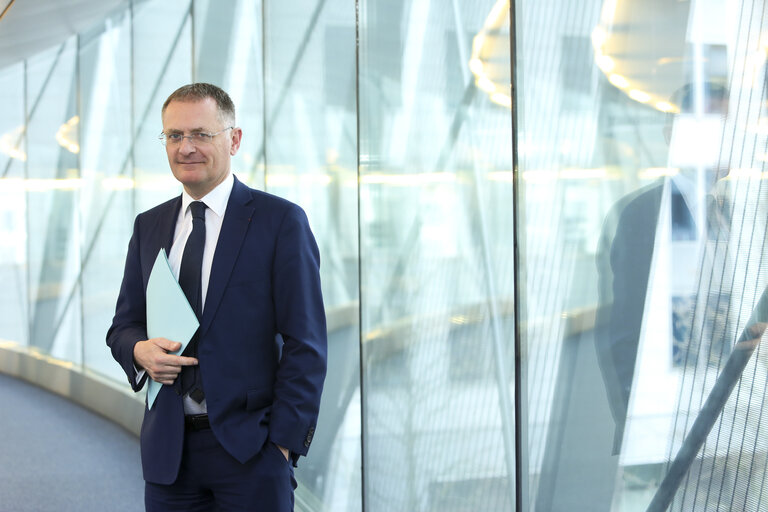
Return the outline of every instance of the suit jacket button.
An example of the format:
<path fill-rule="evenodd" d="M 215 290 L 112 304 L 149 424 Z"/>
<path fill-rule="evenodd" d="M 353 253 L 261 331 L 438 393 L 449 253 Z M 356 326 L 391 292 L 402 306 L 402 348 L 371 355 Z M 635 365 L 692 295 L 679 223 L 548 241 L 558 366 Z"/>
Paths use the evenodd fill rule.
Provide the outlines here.
<path fill-rule="evenodd" d="M 314 427 L 311 427 L 308 432 L 304 443 L 305 447 L 309 447 L 311 443 L 313 437 L 314 431 Z"/>

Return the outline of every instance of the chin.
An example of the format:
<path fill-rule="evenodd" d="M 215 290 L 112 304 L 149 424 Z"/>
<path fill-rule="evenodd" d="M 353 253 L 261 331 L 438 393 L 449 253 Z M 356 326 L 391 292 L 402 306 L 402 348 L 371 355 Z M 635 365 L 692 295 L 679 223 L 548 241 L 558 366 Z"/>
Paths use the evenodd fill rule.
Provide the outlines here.
<path fill-rule="evenodd" d="M 197 171 L 193 170 L 186 170 L 182 169 L 174 172 L 174 177 L 179 181 L 183 183 L 196 183 L 204 179 L 203 175 Z"/>

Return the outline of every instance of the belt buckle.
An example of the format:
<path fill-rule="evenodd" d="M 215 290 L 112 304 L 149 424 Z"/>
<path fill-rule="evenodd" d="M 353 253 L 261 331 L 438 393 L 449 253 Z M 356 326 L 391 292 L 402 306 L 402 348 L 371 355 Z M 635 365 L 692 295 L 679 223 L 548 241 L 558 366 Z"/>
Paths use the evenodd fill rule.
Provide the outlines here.
<path fill-rule="evenodd" d="M 195 431 L 203 430 L 210 427 L 208 415 L 206 414 L 201 414 L 197 415 L 191 415 L 185 416 L 185 424 L 190 428 Z"/>

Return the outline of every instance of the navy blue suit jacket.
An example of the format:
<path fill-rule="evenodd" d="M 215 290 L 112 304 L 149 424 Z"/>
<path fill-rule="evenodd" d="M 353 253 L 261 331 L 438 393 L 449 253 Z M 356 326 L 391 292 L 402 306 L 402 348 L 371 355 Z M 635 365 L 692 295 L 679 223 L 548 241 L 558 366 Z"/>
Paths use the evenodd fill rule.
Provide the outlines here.
<path fill-rule="evenodd" d="M 214 255 L 199 334 L 198 360 L 212 429 L 217 439 L 232 456 L 243 463 L 257 454 L 268 440 L 288 448 L 295 459 L 307 453 L 314 433 L 326 369 L 326 327 L 319 275 L 319 252 L 304 211 L 291 202 L 246 186 L 235 178 Z M 151 270 L 160 248 L 170 249 L 181 201 L 179 196 L 137 216 L 129 244 L 123 279 L 112 325 L 107 334 L 107 342 L 135 391 L 142 389 L 145 379 L 136 384 L 133 355 L 134 344 L 147 338 L 145 292 Z M 170 485 L 176 478 L 181 458 L 184 432 L 184 417 L 182 400 L 173 387 L 164 385 L 153 407 L 145 412 L 141 433 L 141 448 L 144 479 L 150 482 Z"/>

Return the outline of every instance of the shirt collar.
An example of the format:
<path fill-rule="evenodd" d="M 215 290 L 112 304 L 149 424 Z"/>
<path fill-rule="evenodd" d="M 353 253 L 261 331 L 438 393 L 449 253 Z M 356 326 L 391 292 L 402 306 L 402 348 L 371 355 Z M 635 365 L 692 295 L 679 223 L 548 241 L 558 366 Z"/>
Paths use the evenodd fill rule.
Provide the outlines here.
<path fill-rule="evenodd" d="M 207 208 L 211 210 L 219 217 L 223 217 L 234 182 L 233 174 L 230 172 L 224 180 L 206 195 L 198 200 L 206 204 Z M 182 211 L 184 216 L 188 210 L 188 207 L 191 202 L 195 201 L 184 189 L 182 192 Z"/>

